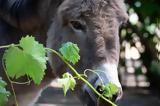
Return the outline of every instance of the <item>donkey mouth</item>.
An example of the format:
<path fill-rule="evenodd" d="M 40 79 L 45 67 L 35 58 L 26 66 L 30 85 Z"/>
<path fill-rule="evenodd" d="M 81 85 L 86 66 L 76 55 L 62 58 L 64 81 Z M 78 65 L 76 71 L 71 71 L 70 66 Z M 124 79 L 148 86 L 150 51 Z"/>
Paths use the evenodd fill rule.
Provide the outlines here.
<path fill-rule="evenodd" d="M 96 95 L 93 90 L 92 90 L 85 84 L 83 87 L 83 94 L 84 94 L 82 98 L 81 98 L 86 104 L 87 102 L 87 106 L 111 106 L 109 104 L 102 100 L 101 99 L 101 98 Z M 96 76 L 93 77 L 92 75 L 92 77 L 89 81 L 98 92 L 98 86 L 96 86 L 96 81 L 97 83 L 98 77 Z M 114 99 L 113 102 L 115 102 Z M 99 93 L 101 93 L 100 91 Z"/>
<path fill-rule="evenodd" d="M 85 91 L 84 89 L 85 98 L 88 98 L 87 101 L 84 102 L 87 102 L 88 105 L 86 106 L 113 106 L 111 104 L 105 101 L 96 95 L 93 91 L 94 90 L 92 90 L 86 85 L 84 85 Z M 106 97 L 106 98 L 114 103 L 116 103 L 122 96 L 122 90 L 118 90 L 120 91 L 118 92 L 111 97 L 113 98 L 110 98 Z M 94 87 L 101 95 L 103 92 L 99 90 L 100 85 L 99 87 L 99 85 L 95 85 L 96 83 L 98 81 L 94 81 L 90 83 L 96 82 L 95 83 L 95 84 L 91 84 L 95 86 Z M 98 78 L 95 79 L 98 80 Z"/>
<path fill-rule="evenodd" d="M 122 89 L 120 83 L 118 79 L 118 75 L 116 66 L 111 64 L 107 65 L 105 64 L 103 65 L 99 68 L 96 70 L 93 71 L 95 72 L 89 75 L 91 76 L 88 76 L 88 80 L 92 85 L 100 94 L 104 93 L 103 91 L 99 89 L 103 85 L 109 85 L 107 84 L 111 83 L 115 84 L 118 88 L 118 90 L 116 94 L 112 94 L 110 98 L 108 98 L 109 100 L 113 102 L 117 102 L 122 96 L 123 92 L 122 94 Z M 86 85 L 84 85 L 83 88 L 84 94 L 88 99 L 87 103 L 88 102 L 89 104 L 91 100 L 95 105 L 87 105 L 90 106 L 96 106 L 96 104 L 102 104 L 99 106 L 110 106 L 110 104 L 106 102 L 96 95 L 93 90 L 92 90 Z M 97 74 L 94 74 L 95 73 Z"/>
<path fill-rule="evenodd" d="M 85 93 L 85 98 L 87 98 L 87 101 L 85 101 L 87 104 L 87 106 L 113 106 L 111 104 L 103 100 L 99 97 L 86 85 L 85 84 L 85 88 L 84 95 Z M 107 98 L 106 96 L 107 99 L 113 102 L 116 102 L 117 100 L 117 95 L 113 95 L 113 97 L 111 98 Z M 94 86 L 95 89 L 101 94 L 103 93 L 100 91 L 99 90 L 99 86 Z"/>

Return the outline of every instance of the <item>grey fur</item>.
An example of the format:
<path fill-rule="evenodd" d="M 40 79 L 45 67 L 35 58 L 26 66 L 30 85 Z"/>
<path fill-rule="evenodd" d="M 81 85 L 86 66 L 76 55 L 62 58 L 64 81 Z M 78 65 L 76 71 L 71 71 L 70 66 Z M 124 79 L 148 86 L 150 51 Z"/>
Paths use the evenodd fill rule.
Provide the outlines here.
<path fill-rule="evenodd" d="M 127 20 L 127 15 L 123 1 L 124 0 L 35 0 L 33 3 L 33 0 L 5 0 L 7 1 L 0 0 L 0 22 L 3 21 L 0 24 L 0 36 L 6 43 L 4 44 L 10 43 L 14 39 L 15 43 L 22 35 L 29 34 L 35 35 L 36 39 L 45 44 L 47 38 L 47 46 L 56 50 L 61 46 L 61 44 L 67 41 L 72 41 L 73 43 L 77 43 L 80 49 L 81 60 L 75 67 L 81 74 L 84 69 L 95 69 L 101 65 L 105 63 L 114 64 L 118 65 L 119 57 L 119 38 L 118 34 L 121 23 Z M 23 98 L 21 94 L 22 94 L 21 89 L 22 89 L 26 90 L 26 94 L 23 95 L 27 97 L 28 92 L 36 91 L 33 95 L 31 99 L 49 84 L 51 80 L 62 75 L 65 71 L 70 71 L 57 57 L 49 53 L 48 52 L 50 64 L 53 71 L 48 71 L 42 84 L 38 87 L 31 85 L 28 89 L 24 89 L 24 86 L 19 86 L 15 85 L 15 88 L 18 94 L 18 98 Z M 95 106 L 96 101 L 92 102 L 93 98 L 90 98 L 90 89 L 83 87 L 86 86 L 82 83 L 78 82 L 75 93 L 79 96 L 85 97 L 87 102 L 88 106 Z M 99 83 L 95 83 L 99 80 L 92 72 L 88 80 L 93 84 L 93 86 L 97 87 Z M 84 29 L 76 29 L 70 22 L 75 21 L 83 25 Z M 18 99 L 20 106 L 27 106 L 31 103 L 21 105 L 22 100 Z M 7 26 L 8 30 L 3 30 L 4 23 Z M 104 74 L 101 79 L 108 80 Z M 104 102 L 101 106 L 107 106 Z M 10 11 L 13 7 L 13 13 Z M 7 31 L 11 31 L 8 35 Z M 31 2 L 30 6 L 28 4 Z M 117 77 L 116 75 L 112 77 Z"/>

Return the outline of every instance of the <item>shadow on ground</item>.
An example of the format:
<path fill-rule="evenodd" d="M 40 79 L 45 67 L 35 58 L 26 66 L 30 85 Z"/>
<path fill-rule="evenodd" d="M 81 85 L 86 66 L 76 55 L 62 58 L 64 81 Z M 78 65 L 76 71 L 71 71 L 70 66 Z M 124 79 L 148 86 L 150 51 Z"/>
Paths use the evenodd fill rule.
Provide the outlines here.
<path fill-rule="evenodd" d="M 160 106 L 160 99 L 157 94 L 152 92 L 147 88 L 128 88 L 124 90 L 124 94 L 123 98 L 119 101 L 119 106 Z"/>
<path fill-rule="evenodd" d="M 122 99 L 118 102 L 118 106 L 160 106 L 160 99 L 157 95 L 157 94 L 150 91 L 149 89 L 145 88 L 126 88 L 128 89 L 124 89 L 124 95 Z M 45 91 L 44 91 L 39 99 L 37 104 L 34 106 L 83 106 L 80 102 L 77 97 L 74 96 L 70 93 L 68 93 L 66 97 L 63 96 L 63 92 L 61 88 L 48 87 Z"/>

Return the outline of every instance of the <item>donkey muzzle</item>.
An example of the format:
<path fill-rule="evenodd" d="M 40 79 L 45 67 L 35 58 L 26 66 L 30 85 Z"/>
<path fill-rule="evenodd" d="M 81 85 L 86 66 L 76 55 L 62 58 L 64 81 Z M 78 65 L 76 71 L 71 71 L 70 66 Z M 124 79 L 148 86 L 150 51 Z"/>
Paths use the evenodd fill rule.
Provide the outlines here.
<path fill-rule="evenodd" d="M 122 93 L 122 88 L 118 78 L 118 74 L 117 67 L 115 64 L 102 64 L 104 65 L 99 66 L 101 67 L 95 68 L 94 72 L 91 72 L 90 76 L 88 77 L 88 81 L 93 85 L 95 89 L 98 89 L 96 90 L 100 92 L 98 93 L 103 93 L 103 92 L 99 90 L 100 86 L 109 84 L 110 83 L 114 84 L 115 85 L 119 88 L 117 93 L 112 95 L 112 98 L 108 98 L 112 101 L 115 102 L 119 100 L 122 96 L 123 92 Z M 101 105 L 99 106 L 110 106 L 109 104 L 102 100 L 86 85 L 84 85 L 83 90 L 85 94 L 88 98 L 88 101 L 87 101 L 90 105 L 87 106 L 94 106 L 92 102 L 94 102 L 94 104 L 97 104 L 98 100 Z"/>

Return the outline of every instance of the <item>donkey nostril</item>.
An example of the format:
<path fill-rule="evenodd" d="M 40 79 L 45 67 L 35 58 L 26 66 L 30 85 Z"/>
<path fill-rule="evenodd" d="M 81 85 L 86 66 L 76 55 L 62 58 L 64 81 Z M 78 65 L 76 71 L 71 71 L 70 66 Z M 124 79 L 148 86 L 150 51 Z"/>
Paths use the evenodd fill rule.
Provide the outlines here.
<path fill-rule="evenodd" d="M 123 95 L 123 91 L 122 90 L 118 90 L 120 91 L 114 95 L 113 94 L 112 100 L 115 101 L 119 101 L 117 100 L 121 99 L 122 95 Z"/>
<path fill-rule="evenodd" d="M 103 92 L 102 86 L 98 85 L 96 89 L 101 95 Z"/>
<path fill-rule="evenodd" d="M 115 94 L 114 96 L 113 94 L 112 101 L 117 101 L 118 95 L 119 94 Z"/>

